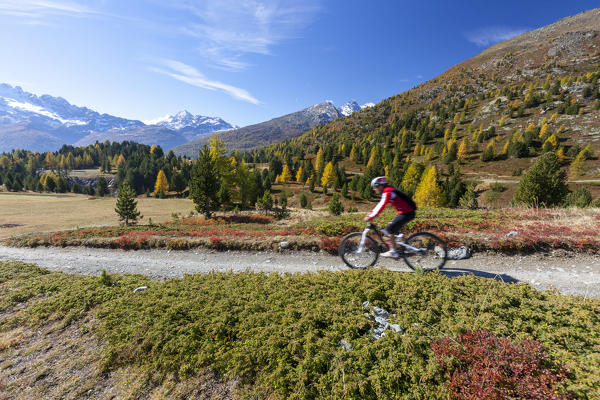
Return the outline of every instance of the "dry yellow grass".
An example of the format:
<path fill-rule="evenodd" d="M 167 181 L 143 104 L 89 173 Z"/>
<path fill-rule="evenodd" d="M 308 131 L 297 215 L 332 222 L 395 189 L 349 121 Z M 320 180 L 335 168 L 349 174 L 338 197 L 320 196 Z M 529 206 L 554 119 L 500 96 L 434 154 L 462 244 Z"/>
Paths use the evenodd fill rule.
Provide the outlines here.
<path fill-rule="evenodd" d="M 15 235 L 36 232 L 41 232 L 102 225 L 118 225 L 118 216 L 114 210 L 116 197 L 96 198 L 85 195 L 69 194 L 10 193 L 0 193 L 0 238 L 5 238 Z M 171 219 L 171 213 L 178 213 L 187 215 L 195 208 L 192 201 L 188 199 L 168 199 L 138 198 L 138 209 L 144 217 L 142 223 L 150 218 L 155 222 Z"/>

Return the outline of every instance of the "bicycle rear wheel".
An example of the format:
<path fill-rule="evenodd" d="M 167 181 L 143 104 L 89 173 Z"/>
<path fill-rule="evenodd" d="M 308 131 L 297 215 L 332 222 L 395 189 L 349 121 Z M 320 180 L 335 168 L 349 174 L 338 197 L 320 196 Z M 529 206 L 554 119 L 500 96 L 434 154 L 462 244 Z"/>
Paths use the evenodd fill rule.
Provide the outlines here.
<path fill-rule="evenodd" d="M 359 253 L 362 236 L 362 232 L 354 232 L 345 236 L 340 244 L 338 252 L 345 264 L 352 268 L 363 269 L 374 265 L 377 260 L 379 255 L 379 251 L 377 243 L 371 238 L 367 236 L 365 241 L 364 248 Z"/>
<path fill-rule="evenodd" d="M 414 270 L 432 271 L 443 267 L 446 261 L 447 254 L 446 245 L 444 241 L 438 237 L 430 233 L 425 232 L 421 232 L 413 235 L 408 238 L 402 255 L 404 260 L 409 267 Z"/>

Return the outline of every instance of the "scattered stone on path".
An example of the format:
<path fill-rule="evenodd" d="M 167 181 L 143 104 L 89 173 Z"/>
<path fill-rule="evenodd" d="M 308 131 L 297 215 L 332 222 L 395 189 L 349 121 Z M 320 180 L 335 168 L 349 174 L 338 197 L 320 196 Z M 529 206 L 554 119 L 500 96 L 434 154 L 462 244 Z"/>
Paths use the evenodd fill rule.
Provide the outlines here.
<path fill-rule="evenodd" d="M 461 247 L 449 249 L 447 253 L 447 259 L 454 260 L 468 259 L 471 255 L 470 251 L 467 247 L 463 246 L 461 246 Z"/>

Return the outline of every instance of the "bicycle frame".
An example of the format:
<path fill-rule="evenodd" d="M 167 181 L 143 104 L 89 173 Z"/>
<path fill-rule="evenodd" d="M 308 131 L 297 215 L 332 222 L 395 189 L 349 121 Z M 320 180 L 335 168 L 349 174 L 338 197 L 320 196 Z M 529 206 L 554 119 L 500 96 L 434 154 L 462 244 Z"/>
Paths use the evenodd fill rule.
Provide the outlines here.
<path fill-rule="evenodd" d="M 388 247 L 383 238 L 382 233 L 382 229 L 377 226 L 373 224 L 369 224 L 363 231 L 362 234 L 361 241 L 357 250 L 357 253 L 361 253 L 364 251 L 364 247 L 368 233 L 372 230 L 375 230 L 378 238 L 378 243 L 380 246 L 384 244 Z M 396 244 L 402 246 L 410 252 L 418 253 L 418 252 L 423 250 L 407 244 L 405 243 L 396 241 Z"/>

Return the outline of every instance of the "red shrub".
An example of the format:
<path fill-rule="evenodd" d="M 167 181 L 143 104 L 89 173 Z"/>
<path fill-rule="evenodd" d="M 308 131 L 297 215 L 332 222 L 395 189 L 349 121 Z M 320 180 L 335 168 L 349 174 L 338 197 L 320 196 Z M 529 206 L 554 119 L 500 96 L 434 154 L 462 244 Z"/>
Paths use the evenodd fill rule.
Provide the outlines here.
<path fill-rule="evenodd" d="M 325 251 L 326 251 L 331 254 L 337 254 L 339 246 L 343 238 L 343 236 L 337 236 L 335 237 L 323 237 L 320 242 L 320 248 Z"/>
<path fill-rule="evenodd" d="M 222 240 L 220 237 L 216 236 L 211 236 L 209 239 L 213 247 L 218 249 L 221 248 L 222 244 Z"/>
<path fill-rule="evenodd" d="M 466 400 L 487 399 L 491 400 L 512 399 L 568 399 L 568 396 L 557 393 L 556 388 L 566 379 L 566 371 L 561 367 L 553 364 L 538 342 L 525 340 L 518 344 L 512 344 L 508 338 L 498 338 L 493 333 L 483 330 L 481 331 L 469 331 L 455 340 L 447 337 L 435 339 L 431 346 L 442 369 L 451 374 L 449 388 L 453 398 Z"/>

